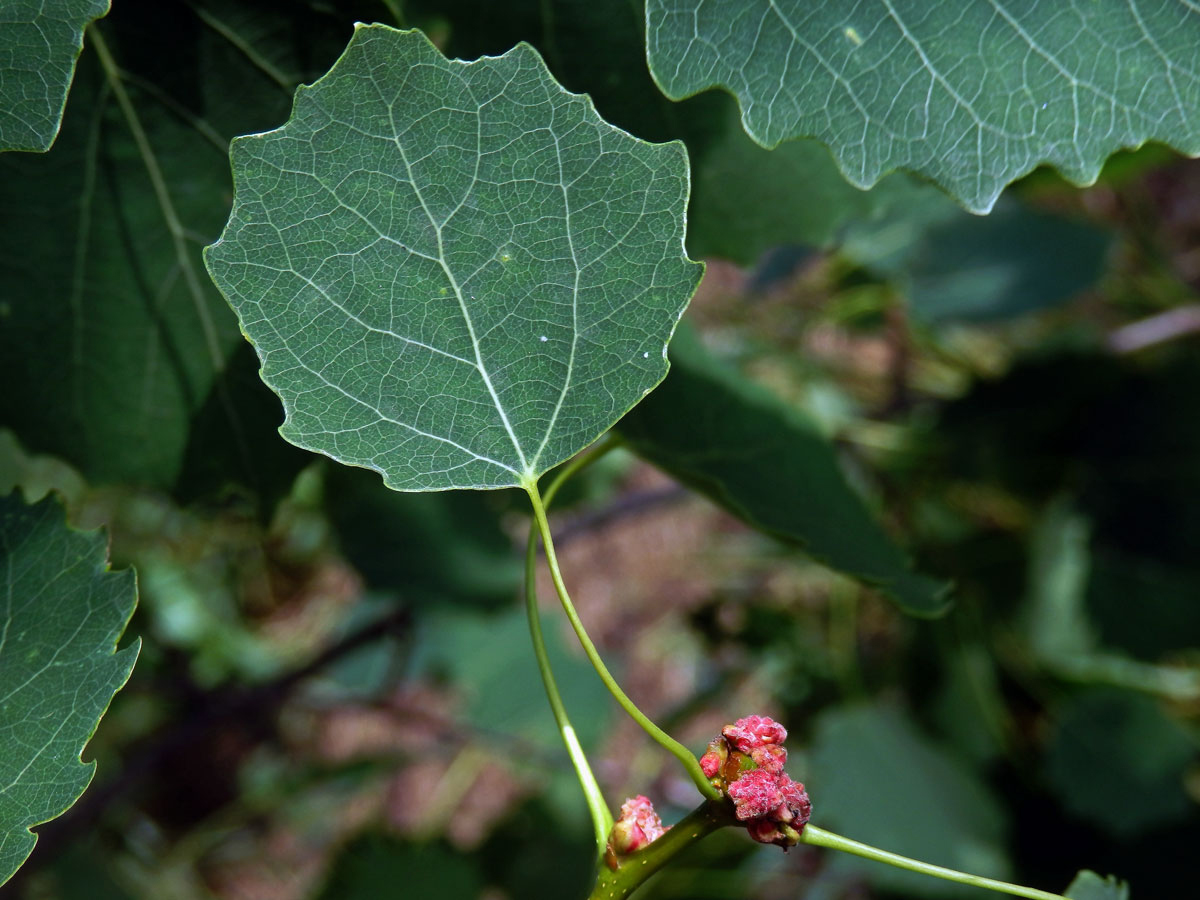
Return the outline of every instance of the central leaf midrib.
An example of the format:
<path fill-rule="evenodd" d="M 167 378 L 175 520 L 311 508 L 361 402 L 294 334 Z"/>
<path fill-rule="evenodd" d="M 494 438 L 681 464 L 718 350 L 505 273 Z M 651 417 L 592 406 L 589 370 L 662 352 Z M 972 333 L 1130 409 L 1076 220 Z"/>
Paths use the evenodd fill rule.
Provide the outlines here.
<path fill-rule="evenodd" d="M 512 443 L 521 467 L 521 474 L 531 478 L 533 473 L 484 364 L 479 341 L 476 334 L 473 321 L 460 286 L 446 259 L 443 237 L 443 226 L 439 225 L 424 198 L 400 138 L 400 131 L 396 126 L 393 107 L 388 104 L 394 138 L 394 143 L 400 155 L 414 193 L 436 235 L 438 252 L 437 259 L 452 287 L 470 338 L 476 361 L 475 366 L 480 375 Z M 477 131 L 477 144 L 475 158 L 475 171 L 472 176 L 472 185 L 464 192 L 463 199 L 451 215 L 459 209 L 470 194 L 477 179 L 479 163 L 482 155 L 482 140 L 480 115 L 476 113 Z"/>
<path fill-rule="evenodd" d="M 533 467 L 536 467 L 550 438 L 565 400 L 572 379 L 579 334 L 578 315 L 579 288 L 582 271 L 576 253 L 572 234 L 570 201 L 565 181 L 561 150 L 557 133 L 551 132 L 554 139 L 559 171 L 559 184 L 563 199 L 564 221 L 564 228 L 574 270 L 574 280 L 571 307 L 572 317 L 571 344 L 566 373 L 561 391 L 543 438 L 534 457 Z"/>

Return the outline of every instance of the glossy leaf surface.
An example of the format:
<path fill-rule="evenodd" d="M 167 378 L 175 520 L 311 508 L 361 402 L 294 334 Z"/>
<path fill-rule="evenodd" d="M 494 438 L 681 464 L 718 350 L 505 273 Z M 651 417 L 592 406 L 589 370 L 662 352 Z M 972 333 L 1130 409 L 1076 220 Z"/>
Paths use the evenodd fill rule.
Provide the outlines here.
<path fill-rule="evenodd" d="M 360 25 L 346 52 L 326 77 L 298 92 L 292 117 L 284 128 L 234 141 L 235 206 L 224 236 L 205 254 L 210 272 L 235 309 L 263 361 L 263 377 L 285 400 L 285 438 L 349 464 L 376 469 L 395 490 L 520 486 L 585 447 L 651 389 L 666 373 L 666 345 L 702 271 L 682 253 L 688 165 L 681 145 L 648 145 L 603 122 L 587 98 L 564 92 L 528 45 L 469 64 L 445 59 L 421 33 Z"/>

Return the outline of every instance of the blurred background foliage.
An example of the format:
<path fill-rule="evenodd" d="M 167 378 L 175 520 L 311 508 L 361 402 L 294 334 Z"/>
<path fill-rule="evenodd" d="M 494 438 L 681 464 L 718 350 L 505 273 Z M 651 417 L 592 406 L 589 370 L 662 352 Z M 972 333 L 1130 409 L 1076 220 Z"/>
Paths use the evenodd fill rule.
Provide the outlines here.
<path fill-rule="evenodd" d="M 554 522 L 567 579 L 594 637 L 633 698 L 697 751 L 733 717 L 759 711 L 786 721 L 818 824 L 904 854 L 1060 891 L 1082 866 L 1130 879 L 1138 896 L 1175 896 L 1194 883 L 1200 809 L 1200 166 L 1152 145 L 1114 158 L 1096 186 L 1079 191 L 1041 170 L 1015 185 L 991 217 L 970 217 L 932 187 L 896 173 L 867 193 L 845 184 L 822 146 L 798 141 L 767 153 L 744 136 L 730 98 L 713 93 L 671 104 L 646 74 L 638 2 L 459 1 L 121 0 L 98 26 L 107 37 L 183 228 L 172 236 L 126 118 L 86 49 L 54 150 L 0 159 L 0 375 L 30 388 L 0 396 L 0 492 L 62 493 L 76 525 L 108 525 L 114 562 L 138 567 L 142 658 L 90 746 L 100 773 L 78 806 L 43 829 L 36 853 L 3 894 L 21 898 L 287 900 L 403 896 L 573 899 L 587 893 L 591 861 L 587 814 L 546 706 L 516 598 L 526 512 L 509 493 L 394 495 L 371 473 L 342 469 L 284 444 L 273 431 L 282 414 L 197 258 L 229 212 L 228 138 L 282 123 L 294 83 L 313 80 L 333 62 L 358 18 L 422 27 L 448 54 L 472 59 L 529 40 L 570 90 L 590 92 L 603 116 L 647 140 L 684 139 L 694 167 L 688 248 L 710 264 L 666 385 L 619 428 L 628 443 L 564 492 Z M 802 847 L 785 856 L 722 832 L 656 879 L 645 897 L 872 898 L 975 896 L 970 890 Z M 546 624 L 566 701 L 610 801 L 647 792 L 670 821 L 697 802 L 692 787 L 608 700 L 550 604 Z"/>

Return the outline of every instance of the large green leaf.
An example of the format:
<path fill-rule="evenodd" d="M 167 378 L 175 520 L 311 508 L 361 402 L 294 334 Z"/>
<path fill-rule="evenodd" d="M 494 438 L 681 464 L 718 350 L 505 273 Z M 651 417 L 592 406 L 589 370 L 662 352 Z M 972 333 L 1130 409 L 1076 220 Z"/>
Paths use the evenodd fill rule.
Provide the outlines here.
<path fill-rule="evenodd" d="M 377 470 L 394 490 L 496 488 L 523 485 L 589 444 L 666 375 L 666 344 L 697 283 L 702 269 L 683 254 L 683 222 L 689 184 L 683 146 L 642 143 L 601 120 L 587 98 L 563 91 L 530 46 L 472 63 L 446 60 L 422 33 L 360 26 L 342 58 L 320 82 L 298 90 L 291 120 L 275 132 L 239 138 L 232 148 L 236 190 L 232 217 L 220 241 L 205 251 L 210 273 L 232 304 L 263 362 L 263 378 L 282 396 L 287 417 L 280 433 L 293 442 L 347 463 Z"/>
<path fill-rule="evenodd" d="M 866 188 L 891 169 L 904 168 L 929 176 L 975 212 L 988 212 L 1005 185 L 1043 163 L 1053 164 L 1073 183 L 1092 183 L 1109 153 L 1156 138 L 1190 154 L 1200 153 L 1200 75 L 1195 52 L 1200 43 L 1200 9 L 1185 0 L 1147 4 L 1116 0 L 1071 4 L 975 0 L 943 5 L 916 0 L 843 4 L 780 0 L 647 0 L 647 47 L 651 71 L 668 96 L 680 98 L 720 85 L 739 97 L 745 130 L 768 148 L 792 137 L 813 136 L 828 144 L 848 180 Z"/>
<path fill-rule="evenodd" d="M 109 10 L 109 0 L 57 0 L 51 4 L 44 0 L 7 0 L 0 8 L 0 150 L 21 150 L 44 151 L 50 147 L 59 131 L 64 106 L 82 44 L 84 29 L 88 23 L 104 15 Z"/>
<path fill-rule="evenodd" d="M 200 476 L 257 484 L 286 469 L 271 455 L 282 443 L 273 432 L 283 413 L 267 391 L 274 412 L 260 413 L 254 394 L 231 384 L 230 357 L 241 343 L 234 315 L 201 270 L 200 246 L 217 235 L 227 216 L 231 187 L 226 145 L 233 134 L 268 127 L 287 113 L 290 85 L 300 78 L 302 52 L 327 66 L 345 41 L 329 20 L 257 9 L 225 0 L 207 0 L 193 4 L 121 4 L 96 28 L 110 50 L 133 114 L 123 108 L 90 43 L 82 59 L 55 148 L 45 155 L 5 154 L 0 160 L 0 378 L 24 388 L 0 394 L 0 421 L 12 427 L 26 447 L 66 458 L 92 482 L 124 482 L 169 489 L 184 473 L 185 458 L 225 462 L 220 471 L 187 465 L 191 494 L 203 487 Z M 172 35 L 171 53 L 147 52 L 165 34 Z M 254 429 L 265 418 L 262 436 Z"/>
<path fill-rule="evenodd" d="M 620 430 L 635 452 L 712 498 L 754 526 L 798 545 L 821 562 L 878 586 L 909 613 L 933 617 L 948 608 L 947 584 L 914 572 L 902 551 L 886 536 L 842 474 L 832 445 L 804 413 L 718 363 L 685 331 L 672 344 L 673 371 L 662 386 L 621 422 Z"/>
<path fill-rule="evenodd" d="M 28 507 L 13 493 L 0 502 L 0 685 L 0 863 L 0 884 L 7 880 L 31 852 L 37 838 L 28 830 L 61 814 L 75 802 L 91 780 L 96 765 L 82 763 L 81 754 L 116 691 L 126 682 L 137 655 L 137 644 L 117 652 L 115 646 L 132 614 L 137 596 L 133 571 L 107 572 L 105 535 L 68 530 L 62 509 L 50 498 Z"/>

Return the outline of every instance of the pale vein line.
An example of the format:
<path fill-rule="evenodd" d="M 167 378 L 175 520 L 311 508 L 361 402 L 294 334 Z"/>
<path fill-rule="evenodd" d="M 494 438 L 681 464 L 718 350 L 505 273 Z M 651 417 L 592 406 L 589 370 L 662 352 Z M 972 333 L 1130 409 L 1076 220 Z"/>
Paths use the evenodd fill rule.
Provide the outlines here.
<path fill-rule="evenodd" d="M 365 407 L 375 413 L 379 421 L 387 422 L 409 430 L 416 434 L 451 446 L 461 451 L 473 459 L 494 465 L 513 474 L 521 474 L 509 466 L 496 460 L 480 455 L 450 439 L 425 432 L 407 423 L 391 418 L 365 400 L 354 395 L 329 380 L 321 373 L 304 362 L 296 351 L 291 348 L 270 316 L 261 316 L 260 321 L 273 332 L 280 348 L 291 356 L 299 367 L 314 376 L 321 382 L 353 402 Z M 297 271 L 291 259 L 290 250 L 277 225 L 269 223 L 279 236 L 279 245 L 288 261 L 289 267 L 288 271 Z M 308 448 L 321 452 L 328 452 L 325 448 L 315 445 Z M 248 266 L 254 265 L 278 272 L 280 270 L 246 262 L 242 264 Z M 285 411 L 290 419 L 293 411 L 285 401 Z M 276 392 L 282 397 L 283 393 L 276 388 Z M 306 433 L 302 436 L 307 439 L 310 435 Z M 265 371 L 262 377 L 267 380 Z M 468 360 L 468 365 L 475 365 Z M 275 388 L 268 380 L 268 385 Z"/>
<path fill-rule="evenodd" d="M 304 362 L 295 351 L 286 344 L 277 330 L 273 329 L 281 341 L 281 345 L 292 357 L 300 367 L 314 376 L 328 387 L 333 389 L 347 398 L 365 407 L 377 415 L 379 419 L 409 430 L 418 435 L 438 441 L 454 447 L 475 459 L 495 465 L 514 474 L 521 474 L 509 466 L 496 460 L 481 455 L 448 438 L 426 432 L 404 422 L 391 418 L 367 401 L 350 393 Z"/>
<path fill-rule="evenodd" d="M 1100 87 L 1089 82 L 1078 79 L 1051 53 L 1035 41 L 1032 36 L 1021 25 L 1019 21 L 1000 4 L 999 0 L 989 0 L 990 4 L 1012 29 L 1026 42 L 1029 47 L 1045 60 L 1076 88 L 1082 87 L 1107 102 L 1115 109 L 1123 109 L 1134 112 L 1128 105 L 1119 100 L 1116 96 L 1103 91 Z M 1079 124 L 1077 120 L 1076 132 Z"/>
<path fill-rule="evenodd" d="M 333 298 L 331 294 L 305 275 L 291 266 L 288 271 L 316 291 L 331 305 L 366 331 L 385 335 L 461 363 L 474 367 L 473 361 L 390 330 L 374 326 L 357 316 Z M 246 265 L 260 267 L 273 272 L 281 272 L 277 268 L 263 264 L 247 262 Z"/>
<path fill-rule="evenodd" d="M 77 624 L 74 632 L 64 640 L 43 665 L 35 671 L 23 682 L 17 685 L 0 698 L 0 703 L 6 702 L 42 675 L 55 664 L 59 656 L 74 640 L 79 634 L 91 613 L 90 609 L 88 615 Z M 80 560 L 73 565 L 59 574 L 64 575 L 76 568 L 84 561 Z"/>
<path fill-rule="evenodd" d="M 1022 135 L 1012 134 L 990 124 L 977 113 L 972 104 L 955 89 L 927 55 L 919 40 L 909 29 L 889 0 L 883 0 L 883 4 L 900 31 L 901 35 L 917 54 L 928 73 L 958 105 L 966 111 L 979 129 L 991 131 L 1006 138 L 1021 139 Z"/>
<path fill-rule="evenodd" d="M 35 751 L 25 766 L 17 773 L 9 784 L 0 789 L 0 794 L 3 794 L 18 784 L 27 771 L 40 759 L 42 755 L 54 742 L 62 731 L 70 721 L 69 719 L 62 719 L 43 745 Z"/>
<path fill-rule="evenodd" d="M 803 47 L 830 75 L 843 89 L 849 99 L 867 122 L 871 122 L 871 116 L 869 111 L 859 99 L 849 80 L 832 66 L 818 51 L 816 46 L 803 39 L 796 27 L 778 6 L 775 0 L 769 0 L 769 6 L 792 36 L 793 41 Z"/>
<path fill-rule="evenodd" d="M 1148 29 L 1138 9 L 1136 0 L 1130 0 L 1128 7 L 1136 21 L 1139 29 L 1155 52 L 1162 60 L 1165 66 L 1167 79 L 1178 110 L 1182 113 L 1185 107 L 1176 84 L 1174 74 L 1175 66 Z M 1189 75 L 1195 74 L 1189 70 L 1178 67 L 1185 73 Z"/>
<path fill-rule="evenodd" d="M 437 222 L 427 204 L 419 187 L 400 138 L 400 130 L 396 126 L 393 107 L 388 103 L 389 116 L 394 130 L 394 144 L 400 154 L 414 192 L 436 234 L 440 264 L 453 288 L 475 352 L 476 366 L 515 449 L 524 474 L 531 474 L 531 469 L 483 362 L 481 350 L 462 290 L 446 261 L 442 227 Z M 477 152 L 481 154 L 482 128 L 481 117 L 477 113 Z M 511 467 L 503 466 L 511 472 Z"/>
<path fill-rule="evenodd" d="M 88 134 L 84 156 L 84 179 L 82 187 L 69 300 L 69 307 L 71 311 L 71 343 L 73 376 L 71 380 L 73 407 L 81 421 L 86 421 L 86 411 L 81 388 L 81 373 L 83 368 L 85 320 L 83 298 L 85 286 L 84 268 L 86 267 L 92 217 L 92 203 L 94 198 L 97 167 L 97 157 L 102 117 L 105 112 L 111 88 L 106 80 L 102 85 Z"/>
<path fill-rule="evenodd" d="M 561 146 L 558 135 L 551 132 L 554 141 L 559 170 L 559 184 L 563 199 L 565 232 L 575 273 L 572 295 L 571 310 L 572 316 L 570 353 L 568 357 L 567 370 L 559 396 L 543 438 L 536 453 L 532 464 L 535 469 L 554 429 L 570 386 L 573 375 L 579 335 L 578 318 L 578 307 L 580 283 L 582 273 L 574 245 L 571 222 L 571 210 L 569 194 L 566 188 Z M 597 140 L 603 140 L 598 134 Z"/>
<path fill-rule="evenodd" d="M 13 617 L 13 597 L 14 585 L 13 562 L 10 546 L 5 541 L 3 547 L 5 555 L 7 572 L 6 577 L 6 614 L 3 629 L 0 633 L 0 654 L 2 656 Z"/>

